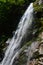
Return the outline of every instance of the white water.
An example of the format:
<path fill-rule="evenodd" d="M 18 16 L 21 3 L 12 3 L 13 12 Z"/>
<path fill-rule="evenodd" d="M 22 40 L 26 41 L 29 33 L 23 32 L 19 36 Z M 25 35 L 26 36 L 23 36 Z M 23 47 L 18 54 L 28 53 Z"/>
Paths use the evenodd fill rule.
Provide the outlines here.
<path fill-rule="evenodd" d="M 14 36 L 13 37 L 11 40 L 10 42 L 9 40 L 9 45 L 5 53 L 5 56 L 3 60 L 0 65 L 12 65 L 15 58 L 17 57 L 19 52 L 18 52 L 20 49 L 22 38 L 25 37 L 26 34 L 28 29 L 29 29 L 32 23 L 33 19 L 33 3 L 31 3 L 29 7 L 28 7 L 26 11 L 22 17 L 19 24 Z"/>

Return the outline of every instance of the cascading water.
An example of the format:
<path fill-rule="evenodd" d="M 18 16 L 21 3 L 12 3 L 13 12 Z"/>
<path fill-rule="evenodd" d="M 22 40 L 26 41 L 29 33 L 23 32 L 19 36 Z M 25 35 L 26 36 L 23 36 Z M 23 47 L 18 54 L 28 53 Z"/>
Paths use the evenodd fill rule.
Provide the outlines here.
<path fill-rule="evenodd" d="M 9 43 L 10 43 L 5 53 L 5 56 L 3 60 L 0 65 L 12 65 L 14 60 L 18 55 L 20 53 L 19 49 L 20 50 L 21 43 L 23 36 L 24 38 L 26 34 L 27 36 L 26 32 L 27 34 L 27 31 L 30 27 L 32 23 L 33 19 L 33 3 L 31 3 L 30 6 L 29 6 L 24 14 L 21 19 L 17 29 L 13 37 L 10 41 Z"/>

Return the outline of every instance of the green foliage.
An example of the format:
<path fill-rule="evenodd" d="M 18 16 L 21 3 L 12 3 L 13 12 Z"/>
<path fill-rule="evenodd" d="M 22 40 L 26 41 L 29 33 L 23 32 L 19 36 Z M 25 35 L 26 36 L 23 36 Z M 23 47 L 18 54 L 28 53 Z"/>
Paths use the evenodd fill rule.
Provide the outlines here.
<path fill-rule="evenodd" d="M 7 1 L 5 0 L 0 0 L 0 1 L 5 2 Z"/>
<path fill-rule="evenodd" d="M 6 3 L 0 2 L 0 19 L 4 21 L 6 20 L 7 15 L 7 14 L 11 7 L 11 5 Z M 3 20 L 4 18 L 5 20 Z"/>
<path fill-rule="evenodd" d="M 27 59 L 27 57 L 25 53 L 23 53 L 25 52 L 21 53 L 19 57 L 18 62 L 17 64 L 20 65 L 26 65 Z"/>
<path fill-rule="evenodd" d="M 9 38 L 4 35 L 3 34 L 0 38 L 0 49 L 4 50 L 3 49 L 8 45 L 4 42 Z"/>
<path fill-rule="evenodd" d="M 39 11 L 43 11 L 43 4 L 41 5 L 35 5 L 34 3 L 34 10 L 38 12 Z"/>
<path fill-rule="evenodd" d="M 36 12 L 36 15 L 35 22 L 39 22 L 41 24 L 37 24 L 40 25 L 39 32 L 42 32 L 43 30 L 42 31 L 43 27 L 43 3 L 39 5 L 39 0 L 36 0 L 33 4 L 34 8 L 34 12 Z M 41 30 L 40 31 L 40 29 L 41 29 Z"/>
<path fill-rule="evenodd" d="M 36 0 L 29 0 L 31 1 L 27 0 L 0 0 L 2 2 L 8 2 L 12 3 L 16 5 L 23 5 L 25 2 L 25 4 L 28 3 L 29 5 L 30 2 L 34 2 Z"/>
<path fill-rule="evenodd" d="M 0 1 L 4 2 L 8 2 L 13 3 L 16 5 L 25 3 L 24 2 L 24 0 L 0 0 Z"/>
<path fill-rule="evenodd" d="M 10 3 L 13 3 L 17 5 L 19 4 L 23 4 L 24 2 L 24 0 L 9 0 Z"/>

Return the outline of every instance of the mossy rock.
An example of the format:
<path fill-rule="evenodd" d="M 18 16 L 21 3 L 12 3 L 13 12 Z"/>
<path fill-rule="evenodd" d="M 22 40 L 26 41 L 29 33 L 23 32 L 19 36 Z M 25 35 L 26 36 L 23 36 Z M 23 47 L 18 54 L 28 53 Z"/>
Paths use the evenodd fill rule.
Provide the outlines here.
<path fill-rule="evenodd" d="M 41 0 L 36 0 L 33 4 L 34 8 L 34 12 L 36 12 L 36 16 L 35 20 L 36 18 L 36 22 L 40 22 L 42 24 L 40 24 L 42 28 L 43 26 L 43 4 L 42 2 L 39 6 L 39 1 Z"/>
<path fill-rule="evenodd" d="M 37 0 L 33 3 L 34 9 L 34 11 L 39 12 L 43 12 L 43 3 L 39 5 L 39 0 Z"/>
<path fill-rule="evenodd" d="M 37 0 L 33 3 L 34 9 L 34 11 L 37 12 L 43 12 L 43 4 L 42 2 L 39 6 L 39 1 L 41 0 Z"/>

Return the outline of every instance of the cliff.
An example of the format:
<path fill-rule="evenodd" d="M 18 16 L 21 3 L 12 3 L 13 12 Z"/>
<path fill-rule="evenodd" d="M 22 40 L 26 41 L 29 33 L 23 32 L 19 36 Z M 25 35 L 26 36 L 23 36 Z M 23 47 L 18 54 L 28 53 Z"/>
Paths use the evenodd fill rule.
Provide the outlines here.
<path fill-rule="evenodd" d="M 34 35 L 33 39 L 32 39 L 28 42 L 24 44 L 26 45 L 23 45 L 22 49 L 23 49 L 20 55 L 19 54 L 19 59 L 17 60 L 17 64 L 20 65 L 43 65 L 43 1 L 39 2 L 41 1 L 37 0 L 33 3 L 34 9 L 34 16 L 36 24 L 37 29 L 38 27 L 36 34 L 35 32 L 35 37 Z M 29 60 L 29 58 L 30 58 L 30 59 Z"/>
<path fill-rule="evenodd" d="M 33 7 L 34 7 L 34 21 L 36 25 L 35 25 L 35 29 L 37 29 L 37 31 L 35 32 L 35 35 L 32 37 L 33 38 L 28 41 L 26 43 L 23 43 L 23 45 L 21 46 L 21 49 L 20 49 L 21 53 L 19 54 L 19 57 L 17 59 L 15 59 L 15 62 L 13 64 L 15 63 L 16 65 L 43 65 L 43 1 L 42 0 L 37 0 L 33 2 Z M 7 6 L 7 8 L 4 6 L 5 9 L 6 9 L 6 12 L 4 10 L 5 14 L 2 13 L 0 13 L 0 15 L 2 15 L 0 20 L 1 20 L 1 24 L 0 23 L 1 27 L 0 28 L 2 27 L 2 25 L 4 26 L 5 25 L 5 27 L 3 29 L 5 29 L 5 27 L 8 29 L 7 31 L 5 30 L 4 33 L 3 33 L 3 30 L 1 30 L 1 32 L 2 34 L 1 34 L 1 38 L 0 38 L 0 58 L 2 57 L 2 59 L 0 59 L 0 63 L 2 60 L 4 56 L 5 49 L 7 48 L 8 45 L 6 44 L 6 41 L 10 37 L 9 34 L 13 31 L 13 29 L 15 29 L 17 25 L 16 24 L 18 24 L 18 22 L 17 21 L 19 21 L 19 19 L 24 12 L 25 9 L 27 8 L 26 5 L 28 6 L 28 3 L 27 4 L 23 6 L 19 4 L 19 5 L 17 4 L 16 8 L 14 7 L 16 4 L 14 5 L 14 4 L 11 4 L 11 3 L 9 4 L 8 5 L 5 3 L 3 5 L 5 4 Z M 16 24 L 14 24 L 14 18 L 13 18 L 14 14 L 19 18 L 15 18 L 15 19 L 17 19 L 17 20 L 15 20 L 16 21 Z M 11 24 L 11 26 L 8 25 L 8 26 L 6 26 L 7 24 Z M 18 15 L 15 14 L 16 11 Z M 5 22 L 7 22 L 7 24 L 5 25 Z M 15 27 L 12 27 L 13 25 L 15 25 Z M 13 20 L 13 23 L 11 23 L 12 20 Z M 19 13 L 17 11 L 19 10 Z M 9 33 L 8 32 L 10 30 L 10 32 Z M 17 16 L 20 15 L 19 17 Z M 7 37 L 5 36 L 8 35 Z M 19 9 L 21 7 L 21 9 Z M 22 7 L 24 8 L 22 9 Z M 2 10 L 4 9 L 2 8 Z M 21 10 L 23 11 L 21 12 Z M 13 13 L 13 15 L 11 13 Z M 12 17 L 13 19 L 11 19 Z M 5 22 L 3 22 L 5 20 Z M 9 27 L 9 29 L 7 27 Z M 5 33 L 7 34 L 5 35 Z M 0 11 L 3 12 L 3 11 Z M 2 20 L 3 17 L 3 20 Z M 11 22 L 10 19 L 11 19 Z M 17 7 L 19 7 L 17 8 Z M 8 13 L 6 14 L 6 13 Z M 19 13 L 21 13 L 19 14 Z M 10 16 L 12 16 L 10 17 Z M 4 23 L 4 25 L 3 24 Z M 19 5 L 20 5 L 20 6 Z M 2 7 L 2 6 L 1 6 Z M 11 7 L 10 6 L 11 6 Z M 8 7 L 9 7 L 9 8 Z M 13 7 L 13 8 L 12 7 Z M 26 8 L 25 8 L 26 7 Z M 7 9 L 8 8 L 8 9 Z M 16 9 L 16 10 L 15 10 Z M 14 11 L 13 11 L 14 10 Z M 15 11 L 15 12 L 14 12 Z M 8 21 L 8 22 L 7 21 Z M 10 21 L 10 22 L 9 21 Z M 3 23 L 2 23 L 3 22 Z M 7 32 L 7 33 L 6 32 Z M 4 35 L 3 34 L 4 34 Z M 29 37 L 28 38 L 29 38 Z"/>

